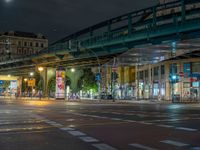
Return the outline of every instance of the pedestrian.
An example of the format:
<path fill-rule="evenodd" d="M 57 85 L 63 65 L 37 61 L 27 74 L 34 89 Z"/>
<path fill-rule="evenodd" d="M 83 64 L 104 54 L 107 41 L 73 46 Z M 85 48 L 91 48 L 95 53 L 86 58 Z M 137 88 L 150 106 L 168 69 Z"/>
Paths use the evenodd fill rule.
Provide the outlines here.
<path fill-rule="evenodd" d="M 43 91 L 39 90 L 39 97 L 40 101 L 42 97 L 42 92 Z"/>

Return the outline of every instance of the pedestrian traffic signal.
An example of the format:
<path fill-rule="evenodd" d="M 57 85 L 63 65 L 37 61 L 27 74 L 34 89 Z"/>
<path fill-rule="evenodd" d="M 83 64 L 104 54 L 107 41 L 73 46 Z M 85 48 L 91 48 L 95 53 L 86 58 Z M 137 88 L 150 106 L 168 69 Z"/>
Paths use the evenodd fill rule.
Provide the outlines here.
<path fill-rule="evenodd" d="M 172 83 L 178 83 L 180 80 L 180 76 L 177 74 L 170 74 L 169 77 L 169 81 Z"/>
<path fill-rule="evenodd" d="M 101 81 L 101 74 L 99 73 L 97 73 L 95 77 L 96 82 L 97 81 Z"/>

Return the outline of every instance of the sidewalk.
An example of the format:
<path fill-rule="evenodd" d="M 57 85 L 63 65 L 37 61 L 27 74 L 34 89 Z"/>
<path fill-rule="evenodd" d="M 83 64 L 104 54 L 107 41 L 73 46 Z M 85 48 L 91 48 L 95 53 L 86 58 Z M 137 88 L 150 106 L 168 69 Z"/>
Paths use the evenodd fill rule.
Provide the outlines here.
<path fill-rule="evenodd" d="M 158 104 L 160 103 L 161 104 L 169 104 L 172 102 L 170 101 L 163 101 L 149 100 L 113 100 L 115 101 L 111 100 L 105 100 L 91 99 L 85 99 L 80 101 L 85 102 L 91 102 L 106 103 L 120 103 L 124 104 L 129 103 L 134 103 L 141 104 L 139 103 L 144 104 L 156 104 L 154 103 Z"/>
<path fill-rule="evenodd" d="M 85 103 L 104 104 L 135 104 L 133 103 L 138 104 L 172 104 L 172 101 L 166 100 L 161 100 L 161 101 L 153 99 L 151 100 L 113 100 L 115 101 L 111 100 L 107 100 L 91 99 L 85 99 L 69 100 L 56 100 L 53 98 L 43 98 L 39 99 L 38 97 L 18 97 L 17 99 L 14 97 L 6 96 L 8 97 L 0 96 L 0 100 L 9 99 L 9 100 L 13 100 L 30 101 L 44 101 L 61 102 L 74 102 Z M 177 104 L 194 104 L 198 103 L 198 104 L 200 103 L 199 101 L 197 102 L 178 102 Z M 173 103 L 175 104 L 177 103 Z"/>

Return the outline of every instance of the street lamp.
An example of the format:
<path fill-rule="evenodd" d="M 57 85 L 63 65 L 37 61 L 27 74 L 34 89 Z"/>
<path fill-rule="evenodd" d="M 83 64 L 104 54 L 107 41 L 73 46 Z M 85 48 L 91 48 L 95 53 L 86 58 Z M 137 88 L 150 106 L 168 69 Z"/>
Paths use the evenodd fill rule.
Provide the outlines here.
<path fill-rule="evenodd" d="M 89 49 L 86 50 L 88 50 L 96 57 L 98 65 L 98 74 L 99 78 L 98 85 L 98 93 L 100 99 L 101 91 L 101 64 L 98 56 L 93 50 Z"/>
<path fill-rule="evenodd" d="M 33 85 L 31 83 L 31 99 L 33 95 Z M 34 72 L 30 72 L 29 74 L 31 77 L 31 79 L 34 75 Z"/>
<path fill-rule="evenodd" d="M 44 69 L 43 67 L 38 67 L 38 71 L 41 73 Z"/>
<path fill-rule="evenodd" d="M 42 88 L 42 82 L 41 79 L 42 81 L 41 74 L 44 70 L 44 67 L 38 67 L 38 71 L 40 72 L 40 78 L 41 86 Z M 42 89 L 40 89 L 41 91 L 39 91 L 39 97 L 41 100 L 42 94 L 42 92 L 41 94 Z"/>
<path fill-rule="evenodd" d="M 25 91 L 24 91 L 26 94 L 26 90 L 27 86 L 26 86 L 28 79 L 26 78 L 24 78 L 25 86 Z"/>
<path fill-rule="evenodd" d="M 32 78 L 34 76 L 34 72 L 30 72 L 29 74 Z"/>
<path fill-rule="evenodd" d="M 100 99 L 101 89 L 101 65 L 100 60 L 96 52 L 91 49 L 89 49 L 85 47 L 84 48 L 81 44 L 82 47 L 89 51 L 96 57 L 98 65 L 98 75 L 100 75 L 100 79 L 99 77 L 100 80 L 98 82 L 98 91 L 99 97 Z M 79 44 L 80 44 L 80 43 L 79 42 Z M 78 46 L 79 46 L 79 45 L 78 44 Z"/>
<path fill-rule="evenodd" d="M 75 72 L 75 68 L 71 68 L 71 72 Z"/>

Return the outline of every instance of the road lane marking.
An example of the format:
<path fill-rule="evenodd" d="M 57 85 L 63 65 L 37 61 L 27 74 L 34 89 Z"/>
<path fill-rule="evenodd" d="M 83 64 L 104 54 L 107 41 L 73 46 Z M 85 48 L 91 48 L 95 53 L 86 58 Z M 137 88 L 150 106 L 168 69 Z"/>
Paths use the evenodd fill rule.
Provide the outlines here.
<path fill-rule="evenodd" d="M 91 142 L 98 142 L 100 141 L 92 137 L 87 136 L 85 137 L 79 137 L 82 141 L 90 143 Z"/>
<path fill-rule="evenodd" d="M 72 131 L 76 129 L 72 128 L 64 127 L 66 128 L 60 128 L 61 130 L 66 131 Z"/>
<path fill-rule="evenodd" d="M 156 126 L 168 128 L 173 128 L 174 126 L 161 124 Z"/>
<path fill-rule="evenodd" d="M 51 124 L 55 124 L 57 122 L 51 121 L 46 121 L 46 123 Z"/>
<path fill-rule="evenodd" d="M 67 132 L 74 136 L 85 136 L 86 134 L 82 132 L 78 131 L 69 131 Z"/>
<path fill-rule="evenodd" d="M 191 150 L 200 150 L 200 147 L 192 147 Z"/>
<path fill-rule="evenodd" d="M 113 120 L 119 121 L 123 120 L 124 121 L 123 119 L 117 118 L 110 118 Z"/>
<path fill-rule="evenodd" d="M 64 128 L 58 128 L 61 130 L 66 131 L 70 134 L 77 137 L 81 140 L 87 143 L 93 143 L 97 142 L 95 143 L 99 142 L 99 140 L 92 137 L 88 136 L 84 133 L 74 129 L 74 128 L 67 127 L 63 127 Z M 95 147 L 100 150 L 118 150 L 106 144 L 101 144 L 101 143 L 99 144 L 91 144 Z M 44 118 L 41 119 L 45 120 L 46 123 L 56 127 L 60 127 L 64 126 L 63 125 L 54 121 L 48 120 Z M 95 117 L 106 118 L 108 117 L 104 117 L 92 115 L 86 115 L 88 116 Z"/>
<path fill-rule="evenodd" d="M 121 120 L 123 121 L 130 122 L 134 123 L 138 121 L 130 120 Z"/>
<path fill-rule="evenodd" d="M 131 144 L 128 145 L 132 146 L 136 148 L 139 148 L 145 150 L 155 150 L 157 149 L 153 148 L 143 145 L 135 143 Z"/>
<path fill-rule="evenodd" d="M 123 113 L 113 112 L 107 112 L 113 114 L 121 115 Z"/>
<path fill-rule="evenodd" d="M 147 125 L 152 125 L 153 123 L 141 121 L 142 122 L 137 122 L 139 123 Z"/>
<path fill-rule="evenodd" d="M 182 147 L 189 146 L 189 144 L 183 143 L 178 141 L 168 140 L 162 140 L 164 141 L 160 141 L 163 143 L 173 145 L 178 147 Z"/>
<path fill-rule="evenodd" d="M 176 127 L 176 129 L 188 131 L 198 131 L 198 129 L 189 128 L 181 127 Z"/>
<path fill-rule="evenodd" d="M 63 125 L 59 123 L 54 123 L 56 124 L 51 124 L 52 126 L 57 127 L 62 127 Z"/>
<path fill-rule="evenodd" d="M 21 127 L 15 128 L 8 128 L 0 129 L 0 133 L 5 132 L 13 132 L 24 131 L 28 130 L 26 131 L 39 130 L 51 128 L 50 126 L 39 126 L 37 127 L 23 127 L 19 128 Z"/>
<path fill-rule="evenodd" d="M 106 144 L 101 143 L 99 144 L 92 144 L 92 146 L 93 146 L 100 150 L 117 150 L 117 149 L 111 146 Z"/>
<path fill-rule="evenodd" d="M 108 117 L 100 116 L 96 116 L 96 118 L 107 119 L 108 119 Z"/>

